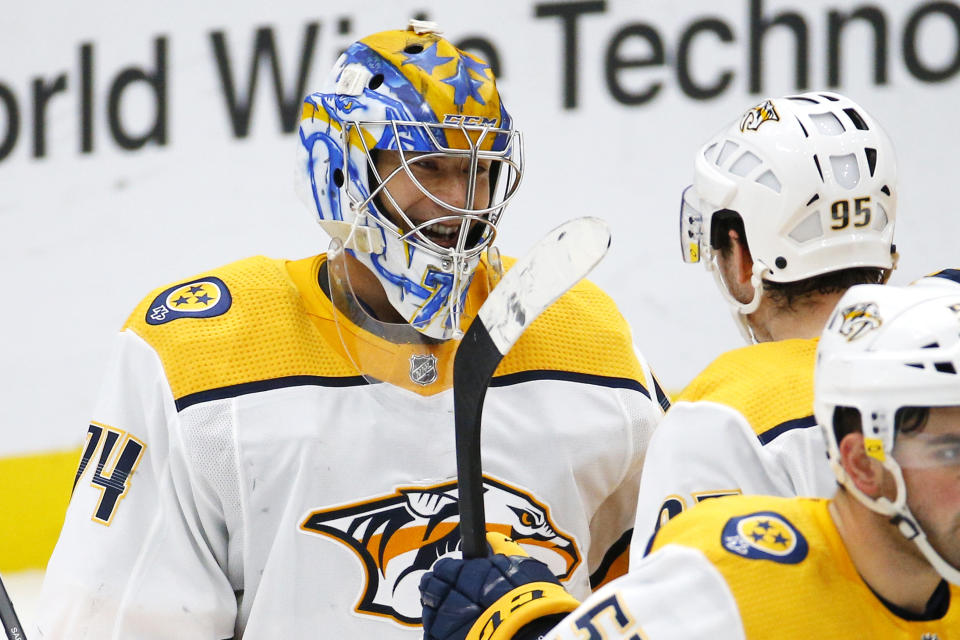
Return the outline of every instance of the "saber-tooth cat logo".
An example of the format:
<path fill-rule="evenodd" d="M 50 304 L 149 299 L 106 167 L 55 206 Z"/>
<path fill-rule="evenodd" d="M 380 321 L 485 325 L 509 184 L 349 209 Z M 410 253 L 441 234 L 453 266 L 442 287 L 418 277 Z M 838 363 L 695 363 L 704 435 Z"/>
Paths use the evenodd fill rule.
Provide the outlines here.
<path fill-rule="evenodd" d="M 300 524 L 303 531 L 330 537 L 350 547 L 360 560 L 365 574 L 364 590 L 354 610 L 359 614 L 386 617 L 405 625 L 420 625 L 422 611 L 418 586 L 422 575 L 438 560 L 459 550 L 460 543 L 457 482 L 448 482 L 440 485 L 396 488 L 393 493 L 342 506 L 312 511 Z M 530 555 L 546 563 L 560 580 L 568 579 L 580 563 L 579 549 L 573 538 L 558 530 L 550 518 L 548 508 L 526 492 L 485 476 L 484 485 L 487 530 L 503 533 L 522 545 Z"/>
<path fill-rule="evenodd" d="M 852 342 L 869 332 L 881 326 L 882 322 L 877 305 L 871 302 L 861 302 L 838 311 L 838 317 L 842 320 L 838 331 L 848 342 Z"/>
<path fill-rule="evenodd" d="M 740 122 L 740 131 L 744 132 L 748 130 L 756 131 L 764 122 L 771 121 L 779 121 L 779 116 L 771 100 L 768 99 L 762 103 L 752 108 L 745 113 Z"/>

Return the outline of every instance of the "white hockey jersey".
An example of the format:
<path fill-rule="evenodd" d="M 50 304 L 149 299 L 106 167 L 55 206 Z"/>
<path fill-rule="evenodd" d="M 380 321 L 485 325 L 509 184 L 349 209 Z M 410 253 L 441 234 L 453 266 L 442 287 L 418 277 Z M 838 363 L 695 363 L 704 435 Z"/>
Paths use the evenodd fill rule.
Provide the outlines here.
<path fill-rule="evenodd" d="M 155 292 L 136 309 L 121 334 L 87 436 L 66 521 L 49 566 L 38 605 L 36 638 L 125 639 L 420 638 L 418 582 L 436 559 L 455 552 L 459 541 L 451 390 L 430 394 L 415 382 L 412 362 L 406 385 L 368 384 L 347 358 L 330 303 L 317 284 L 323 256 L 292 262 L 253 257 Z M 609 299 L 590 283 L 581 283 L 536 321 L 501 364 L 485 400 L 482 441 L 487 525 L 517 540 L 552 568 L 572 592 L 585 598 L 592 583 L 624 572 L 641 462 L 649 435 L 661 414 L 653 382 L 635 355 L 627 326 Z M 489 289 L 484 262 L 473 280 L 467 306 L 475 310 Z M 360 329 L 341 326 L 349 339 L 389 351 L 389 345 Z"/>
<path fill-rule="evenodd" d="M 828 500 L 821 499 L 739 496 L 705 504 L 662 527 L 653 541 L 653 553 L 632 566 L 629 574 L 598 590 L 552 630 L 545 640 L 581 640 L 588 637 L 609 640 L 687 640 L 705 638 L 713 640 L 804 640 L 815 639 L 956 640 L 960 637 L 960 589 L 942 581 L 929 600 L 925 614 L 913 614 L 884 603 L 860 577 L 828 512 Z"/>
<path fill-rule="evenodd" d="M 675 401 L 652 439 L 644 465 L 634 530 L 632 563 L 640 560 L 652 534 L 666 521 L 705 499 L 737 494 L 830 497 L 836 488 L 836 479 L 827 461 L 825 442 L 813 416 L 813 376 L 817 339 L 793 339 L 747 346 L 723 354 L 694 379 Z"/>

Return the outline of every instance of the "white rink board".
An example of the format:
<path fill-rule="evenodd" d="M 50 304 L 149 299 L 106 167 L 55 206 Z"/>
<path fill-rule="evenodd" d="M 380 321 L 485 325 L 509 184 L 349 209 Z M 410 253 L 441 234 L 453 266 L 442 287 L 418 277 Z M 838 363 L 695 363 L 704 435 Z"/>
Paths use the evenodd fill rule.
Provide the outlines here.
<path fill-rule="evenodd" d="M 151 9 L 111 0 L 79 4 L 57 0 L 51 4 L 12 3 L 4 12 L 0 58 L 0 148 L 8 147 L 0 162 L 0 272 L 5 286 L 0 318 L 1 456 L 79 446 L 113 335 L 135 303 L 153 288 L 250 254 L 297 258 L 323 250 L 328 242 L 291 191 L 295 135 L 281 132 L 269 64 L 261 65 L 246 137 L 238 138 L 231 124 L 212 34 L 220 34 L 237 94 L 246 96 L 256 31 L 265 27 L 274 38 L 285 93 L 293 95 L 298 68 L 306 58 L 306 88 L 316 88 L 340 49 L 366 33 L 404 25 L 407 17 L 422 10 L 443 25 L 452 41 L 482 37 L 499 54 L 504 100 L 525 135 L 528 162 L 523 189 L 501 225 L 501 248 L 508 254 L 520 254 L 560 221 L 581 215 L 603 216 L 613 228 L 613 247 L 592 277 L 612 294 L 635 329 L 635 338 L 668 388 L 678 389 L 716 354 L 741 342 L 708 273 L 680 262 L 676 214 L 681 190 L 691 179 L 693 153 L 713 132 L 765 96 L 797 91 L 795 36 L 787 26 L 774 26 L 758 37 L 758 24 L 789 11 L 808 29 L 807 86 L 828 88 L 830 13 L 853 11 L 860 3 L 821 1 L 606 0 L 566 5 L 551 1 L 490 0 L 482 5 L 431 0 L 358 0 L 352 3 L 236 2 L 229 6 L 173 0 Z M 876 82 L 874 33 L 865 20 L 853 21 L 841 34 L 840 90 L 853 96 L 885 124 L 899 151 L 901 178 L 897 242 L 903 259 L 895 283 L 956 262 L 953 179 L 960 134 L 954 116 L 960 106 L 960 8 L 954 3 L 871 1 L 886 27 L 886 78 Z M 157 102 L 165 106 L 163 143 L 123 150 L 116 140 L 143 137 L 159 123 Z M 714 97 L 695 100 L 680 79 L 684 68 L 693 86 L 715 85 L 729 72 L 729 84 Z M 564 95 L 572 70 L 565 61 L 565 46 L 576 63 L 577 90 Z M 757 42 L 763 69 L 751 78 L 751 41 Z M 110 92 L 118 98 L 113 110 L 120 134 L 110 133 Z M 646 66 L 615 68 L 617 60 L 647 60 Z M 302 58 L 310 28 L 316 36 L 313 52 Z M 92 124 L 92 135 L 82 136 L 84 120 Z M 165 64 L 157 60 L 157 44 L 165 51 Z"/>

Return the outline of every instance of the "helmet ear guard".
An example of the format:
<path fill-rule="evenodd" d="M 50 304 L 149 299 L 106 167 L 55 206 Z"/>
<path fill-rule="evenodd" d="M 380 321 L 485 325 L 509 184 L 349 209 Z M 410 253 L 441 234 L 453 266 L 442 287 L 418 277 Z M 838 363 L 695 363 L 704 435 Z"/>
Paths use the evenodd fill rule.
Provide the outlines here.
<path fill-rule="evenodd" d="M 897 415 L 906 408 L 960 407 L 960 291 L 934 287 L 898 287 L 887 285 L 857 285 L 849 289 L 839 302 L 819 341 L 815 373 L 814 412 L 826 441 L 828 458 L 839 483 L 856 499 L 870 509 L 889 518 L 905 537 L 915 543 L 926 559 L 948 581 L 960 585 L 960 568 L 948 564 L 931 545 L 919 521 L 910 510 L 906 485 L 895 448 L 901 427 Z M 842 464 L 839 442 L 848 432 L 836 427 L 856 428 L 862 433 L 866 454 L 879 462 L 894 478 L 896 493 L 893 498 L 869 496 L 859 489 Z M 845 408 L 857 410 L 858 424 L 838 424 L 836 419 Z"/>

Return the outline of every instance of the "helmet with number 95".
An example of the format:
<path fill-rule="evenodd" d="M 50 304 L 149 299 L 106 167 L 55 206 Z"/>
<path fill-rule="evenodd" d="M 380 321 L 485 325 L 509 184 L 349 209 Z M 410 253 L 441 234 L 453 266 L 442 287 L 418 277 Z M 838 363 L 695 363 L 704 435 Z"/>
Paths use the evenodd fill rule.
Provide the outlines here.
<path fill-rule="evenodd" d="M 421 334 L 441 341 L 458 335 L 466 293 L 482 252 L 492 244 L 504 209 L 517 190 L 523 167 L 521 138 L 502 102 L 490 66 L 441 37 L 435 24 L 413 21 L 408 29 L 373 34 L 351 45 L 338 60 L 324 89 L 305 98 L 300 123 L 296 189 L 326 232 L 376 276 L 394 310 Z"/>
<path fill-rule="evenodd" d="M 720 282 L 721 291 L 736 312 L 743 316 L 757 310 L 763 291 L 762 280 L 786 284 L 849 268 L 870 267 L 888 270 L 895 268 L 893 237 L 897 199 L 897 172 L 893 147 L 886 133 L 869 113 L 847 97 L 835 93 L 813 92 L 766 100 L 752 108 L 709 140 L 696 155 L 694 182 L 682 195 L 680 228 L 682 256 L 686 262 L 703 262 L 717 276 L 718 214 L 740 216 L 753 264 L 753 299 L 748 302 L 737 301 Z"/>

